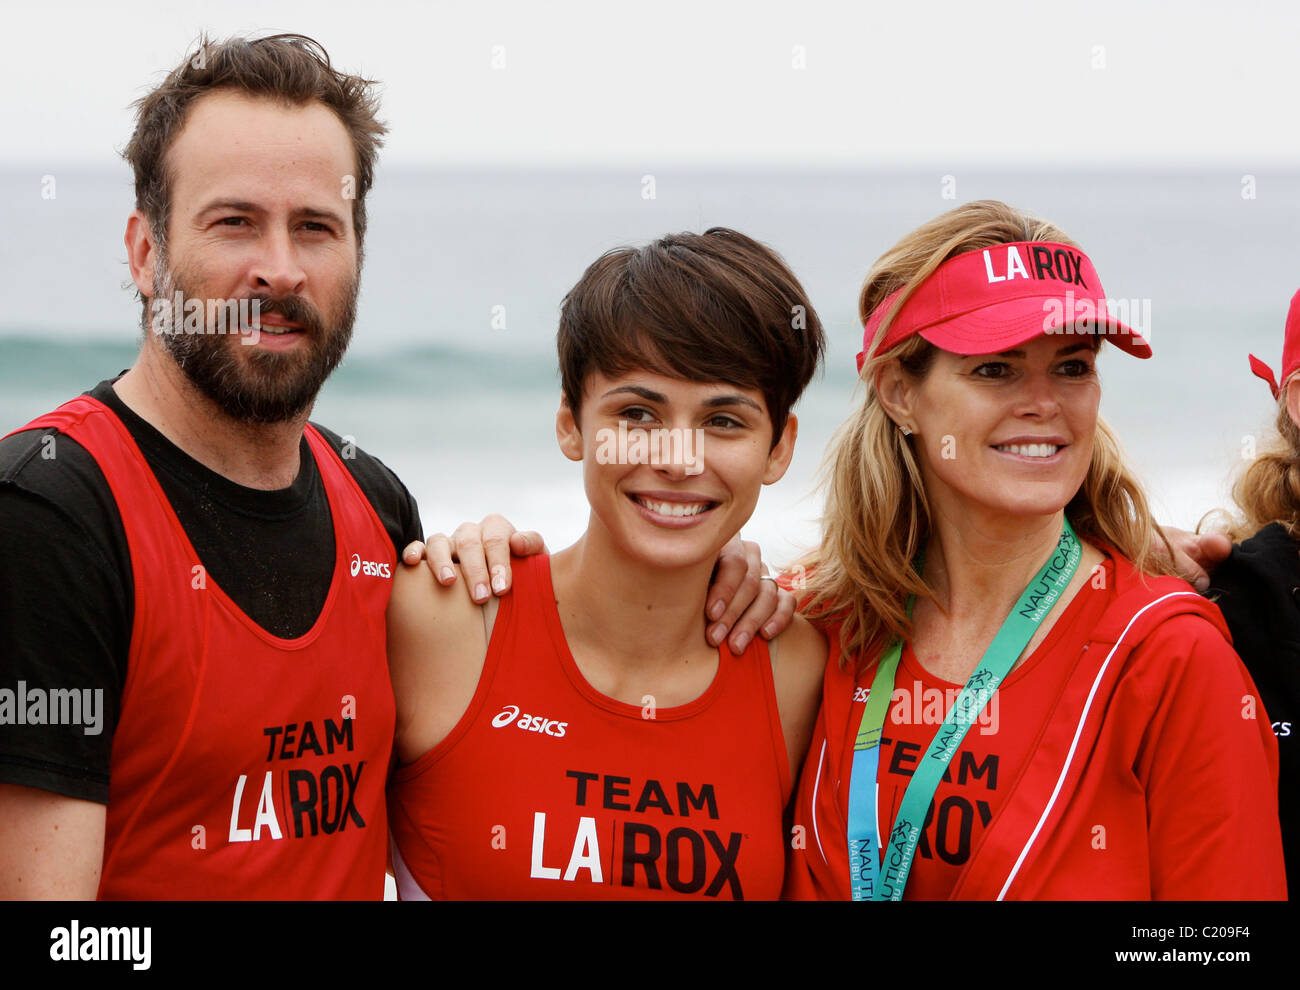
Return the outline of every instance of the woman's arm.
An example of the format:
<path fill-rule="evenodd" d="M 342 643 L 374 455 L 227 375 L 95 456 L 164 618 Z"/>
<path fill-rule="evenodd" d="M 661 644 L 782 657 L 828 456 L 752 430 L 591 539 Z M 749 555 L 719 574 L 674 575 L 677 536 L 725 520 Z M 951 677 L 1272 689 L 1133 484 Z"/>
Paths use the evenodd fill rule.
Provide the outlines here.
<path fill-rule="evenodd" d="M 410 764 L 443 740 L 462 718 L 474 696 L 483 667 L 488 643 L 483 608 L 471 602 L 458 587 L 440 587 L 427 567 L 397 568 L 387 615 L 388 657 L 396 704 L 396 753 L 400 764 Z"/>
<path fill-rule="evenodd" d="M 772 643 L 774 684 L 791 773 L 791 780 L 796 782 L 810 741 L 821 700 L 823 680 L 828 659 L 828 643 L 820 631 L 801 616 L 795 616 L 791 626 Z"/>

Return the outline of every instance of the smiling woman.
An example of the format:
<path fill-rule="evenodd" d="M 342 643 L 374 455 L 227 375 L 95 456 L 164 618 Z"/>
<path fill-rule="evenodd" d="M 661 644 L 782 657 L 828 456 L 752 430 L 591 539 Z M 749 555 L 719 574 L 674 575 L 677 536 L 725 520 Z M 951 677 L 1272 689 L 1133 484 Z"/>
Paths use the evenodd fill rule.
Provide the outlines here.
<path fill-rule="evenodd" d="M 1088 256 L 1053 226 L 997 202 L 975 202 L 945 214 L 908 235 L 875 263 L 861 292 L 864 348 L 858 359 L 864 397 L 828 451 L 830 483 L 820 549 L 804 562 L 810 577 L 804 609 L 841 642 L 843 662 L 827 676 L 822 712 L 800 788 L 795 817 L 816 839 L 793 853 L 789 889 L 793 896 L 874 899 L 1135 899 L 1268 898 L 1285 896 L 1276 797 L 1277 747 L 1249 676 L 1230 647 L 1220 612 L 1152 559 L 1156 528 L 1112 433 L 1098 415 L 1101 388 L 1094 363 L 1103 337 L 1130 354 L 1148 358 L 1151 349 L 1137 333 L 1108 315 L 1099 278 Z"/>
<path fill-rule="evenodd" d="M 825 346 L 820 324 L 796 278 L 772 251 L 734 231 L 719 228 L 609 253 L 593 264 L 563 302 L 558 340 L 563 390 L 555 431 L 563 455 L 582 464 L 590 522 L 576 545 L 515 564 L 513 588 L 494 616 L 435 583 L 425 567 L 396 574 L 388 616 L 390 664 L 398 706 L 395 773 L 388 794 L 396 873 L 402 898 L 775 898 L 782 888 L 785 839 L 781 820 L 811 734 L 827 656 L 827 642 L 802 619 L 769 645 L 757 638 L 738 659 L 705 646 L 703 604 L 718 551 L 750 517 L 762 487 L 783 477 L 793 452 L 798 423 L 789 410 L 808 382 Z"/>

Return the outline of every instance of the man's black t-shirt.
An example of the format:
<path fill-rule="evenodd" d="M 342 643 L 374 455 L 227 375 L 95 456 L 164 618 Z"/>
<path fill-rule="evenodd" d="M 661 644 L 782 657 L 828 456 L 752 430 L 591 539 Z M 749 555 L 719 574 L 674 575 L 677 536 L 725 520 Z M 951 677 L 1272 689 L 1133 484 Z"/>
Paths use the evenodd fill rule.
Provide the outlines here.
<path fill-rule="evenodd" d="M 31 430 L 0 441 L 0 691 L 76 689 L 102 689 L 103 709 L 100 725 L 0 725 L 0 782 L 34 787 L 107 804 L 111 746 L 127 664 L 134 607 L 130 553 L 116 502 L 93 456 L 73 440 L 52 430 Z M 286 639 L 303 635 L 313 626 L 326 600 L 334 566 L 334 531 L 323 483 L 305 438 L 301 441 L 301 468 L 289 488 L 266 492 L 237 485 L 191 458 L 129 409 L 105 380 L 88 393 L 108 406 L 124 423 L 159 482 L 209 577 L 266 631 Z M 321 434 L 339 454 L 393 540 L 396 551 L 423 536 L 416 504 L 399 479 L 383 463 L 318 425 Z"/>

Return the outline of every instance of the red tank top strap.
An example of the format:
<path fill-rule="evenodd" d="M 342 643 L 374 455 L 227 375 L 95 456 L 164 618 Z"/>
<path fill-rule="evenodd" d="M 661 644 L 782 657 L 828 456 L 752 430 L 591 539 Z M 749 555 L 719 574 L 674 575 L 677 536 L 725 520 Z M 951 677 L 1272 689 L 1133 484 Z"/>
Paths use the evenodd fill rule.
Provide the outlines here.
<path fill-rule="evenodd" d="M 312 424 L 305 425 L 304 433 L 330 499 L 331 511 L 344 513 L 347 523 L 370 528 L 384 550 L 381 560 L 388 564 L 390 572 L 397 562 L 396 550 L 386 528 L 366 495 L 337 452 Z"/>
<path fill-rule="evenodd" d="M 88 395 L 82 395 L 69 400 L 50 412 L 36 418 L 6 435 L 5 439 L 18 433 L 39 429 L 57 428 L 61 430 L 83 422 L 88 415 L 97 412 L 112 412 L 101 402 Z"/>

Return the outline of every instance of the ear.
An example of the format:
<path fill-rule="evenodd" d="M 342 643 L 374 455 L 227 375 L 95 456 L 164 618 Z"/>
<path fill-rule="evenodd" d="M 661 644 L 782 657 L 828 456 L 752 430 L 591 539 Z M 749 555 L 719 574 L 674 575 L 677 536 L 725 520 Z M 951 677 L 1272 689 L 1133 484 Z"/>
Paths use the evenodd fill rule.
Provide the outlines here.
<path fill-rule="evenodd" d="M 798 431 L 798 420 L 794 414 L 789 414 L 780 438 L 769 454 L 768 460 L 762 479 L 764 485 L 773 484 L 784 476 L 790 464 L 793 454 Z"/>
<path fill-rule="evenodd" d="M 1285 402 L 1287 411 L 1293 423 L 1300 427 L 1300 376 L 1293 376 L 1285 387 Z"/>
<path fill-rule="evenodd" d="M 563 454 L 569 459 L 575 461 L 583 461 L 583 439 L 575 416 L 568 404 L 566 399 L 562 397 L 561 404 L 556 417 L 556 435 L 559 446 Z"/>
<path fill-rule="evenodd" d="M 127 259 L 133 281 L 140 293 L 147 299 L 152 297 L 154 279 L 158 256 L 157 246 L 149 222 L 139 210 L 133 210 L 128 218 L 124 241 L 127 253 Z"/>
<path fill-rule="evenodd" d="M 872 385 L 882 407 L 897 426 L 914 429 L 915 420 L 913 415 L 914 391 L 913 384 L 904 372 L 900 362 L 895 359 L 884 363 L 877 368 Z"/>

